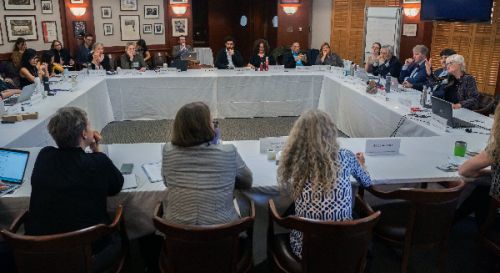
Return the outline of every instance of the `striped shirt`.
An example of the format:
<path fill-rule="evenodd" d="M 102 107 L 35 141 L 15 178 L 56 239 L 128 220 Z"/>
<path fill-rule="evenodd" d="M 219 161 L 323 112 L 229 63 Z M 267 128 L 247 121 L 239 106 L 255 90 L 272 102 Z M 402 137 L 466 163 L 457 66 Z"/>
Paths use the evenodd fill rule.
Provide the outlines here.
<path fill-rule="evenodd" d="M 191 147 L 179 147 L 167 142 L 163 150 L 162 174 L 167 188 L 167 195 L 164 201 L 164 218 L 176 223 L 191 225 L 207 225 L 228 223 L 239 218 L 233 204 L 233 194 L 234 188 L 251 188 L 251 173 L 234 146 L 225 144 L 212 145 L 207 143 Z"/>

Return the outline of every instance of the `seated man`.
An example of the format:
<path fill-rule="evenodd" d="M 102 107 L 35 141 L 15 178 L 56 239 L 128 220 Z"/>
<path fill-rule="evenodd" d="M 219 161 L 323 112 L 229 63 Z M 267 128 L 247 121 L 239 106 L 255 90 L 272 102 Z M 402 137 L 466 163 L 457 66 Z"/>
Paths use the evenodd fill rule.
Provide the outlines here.
<path fill-rule="evenodd" d="M 4 80 L 1 77 L 0 80 L 0 100 L 6 99 L 7 98 L 15 94 L 20 94 L 21 92 L 21 90 L 14 87 L 14 86 L 11 82 Z"/>
<path fill-rule="evenodd" d="M 373 75 L 377 76 L 380 75 L 385 78 L 388 73 L 393 77 L 399 78 L 402 66 L 398 58 L 394 56 L 393 47 L 389 45 L 383 45 L 380 51 L 380 54 L 378 58 L 378 66 L 374 66 Z"/>
<path fill-rule="evenodd" d="M 291 47 L 291 52 L 284 55 L 283 56 L 283 63 L 286 69 L 287 68 L 294 68 L 297 66 L 303 66 L 308 65 L 307 57 L 306 54 L 301 52 L 300 49 L 300 45 L 298 42 L 294 42 Z"/>
<path fill-rule="evenodd" d="M 427 47 L 423 45 L 418 45 L 413 48 L 413 58 L 408 58 L 405 63 L 400 74 L 399 81 L 402 82 L 403 86 L 407 88 L 411 88 L 422 91 L 423 87 L 427 82 L 427 78 L 425 64 L 426 58 L 429 51 Z"/>
<path fill-rule="evenodd" d="M 234 49 L 235 45 L 234 39 L 229 36 L 225 38 L 225 48 L 221 49 L 216 56 L 215 63 L 215 67 L 219 69 L 233 69 L 237 67 L 243 67 L 244 65 L 243 57 L 239 51 Z"/>
<path fill-rule="evenodd" d="M 107 211 L 107 197 L 118 194 L 121 190 L 124 180 L 123 176 L 106 154 L 100 152 L 99 143 L 101 137 L 99 133 L 91 128 L 87 115 L 83 110 L 73 107 L 65 107 L 58 110 L 48 123 L 48 130 L 58 147 L 57 148 L 49 146 L 41 149 L 35 162 L 31 178 L 32 189 L 30 198 L 29 215 L 25 223 L 26 234 L 36 236 L 63 233 L 78 230 L 99 224 L 111 224 Z M 92 252 L 95 256 L 94 271 L 100 272 L 109 267 L 120 253 L 121 243 L 118 234 L 113 234 L 94 243 Z M 88 146 L 92 152 L 90 153 L 84 152 Z"/>
<path fill-rule="evenodd" d="M 86 67 L 89 62 L 90 62 L 91 58 L 91 54 L 92 48 L 94 41 L 94 37 L 93 35 L 88 33 L 84 36 L 84 40 L 82 44 L 77 48 L 76 63 L 78 67 Z"/>
<path fill-rule="evenodd" d="M 193 51 L 192 47 L 191 46 L 186 44 L 186 37 L 184 36 L 180 36 L 179 39 L 179 44 L 173 47 L 172 50 L 172 57 L 174 60 L 177 59 L 181 59 L 187 55 L 188 55 L 188 53 Z"/>

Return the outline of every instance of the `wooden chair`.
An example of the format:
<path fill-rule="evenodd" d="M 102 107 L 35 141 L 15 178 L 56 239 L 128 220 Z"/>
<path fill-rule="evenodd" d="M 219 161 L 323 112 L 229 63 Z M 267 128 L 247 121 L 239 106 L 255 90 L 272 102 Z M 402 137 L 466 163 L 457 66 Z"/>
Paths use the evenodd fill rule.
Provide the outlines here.
<path fill-rule="evenodd" d="M 231 223 L 225 224 L 205 226 L 196 226 L 177 224 L 166 221 L 163 217 L 163 206 L 160 202 L 155 209 L 153 221 L 156 228 L 165 235 L 164 245 L 160 255 L 159 264 L 161 272 L 176 273 L 195 273 L 199 272 L 210 273 L 221 273 L 250 272 L 253 265 L 252 252 L 253 226 L 255 218 L 255 210 L 254 203 L 250 200 L 250 211 L 248 216 Z M 246 231 L 247 238 L 243 238 L 241 234 Z"/>
<path fill-rule="evenodd" d="M 496 197 L 491 197 L 491 201 L 489 210 L 487 218 L 485 222 L 480 229 L 480 235 L 482 243 L 488 248 L 492 250 L 496 256 L 500 256 L 500 222 L 498 218 L 498 210 L 500 207 L 500 199 Z"/>
<path fill-rule="evenodd" d="M 120 232 L 122 239 L 122 250 L 120 255 L 112 267 L 106 272 L 121 272 L 128 252 L 128 239 L 126 233 L 122 216 L 122 206 L 118 206 L 113 222 L 109 225 L 100 224 L 76 231 L 54 235 L 34 236 L 20 235 L 16 233 L 24 222 L 29 212 L 25 212 L 16 219 L 8 230 L 4 229 L 1 232 L 7 242 L 12 249 L 15 260 L 18 273 L 66 273 L 70 272 L 75 273 L 91 273 L 93 261 L 92 248 L 92 243 L 105 236 L 115 232 Z"/>
<path fill-rule="evenodd" d="M 382 212 L 382 216 L 375 228 L 375 235 L 383 241 L 397 247 L 403 247 L 403 254 L 401 266 L 401 272 L 406 273 L 408 268 L 408 263 L 412 247 L 427 248 L 439 247 L 441 252 L 439 260 L 440 268 L 440 272 L 446 272 L 447 241 L 459 197 L 464 185 L 464 181 L 458 182 L 446 182 L 441 184 L 446 187 L 443 189 L 429 189 L 421 188 L 417 189 L 407 188 L 401 188 L 397 190 L 389 192 L 383 192 L 378 190 L 374 187 L 369 188 L 368 191 L 378 198 L 387 199 L 394 199 L 405 200 L 402 202 L 394 202 L 376 207 Z"/>
<path fill-rule="evenodd" d="M 361 210 L 366 217 L 350 221 L 323 221 L 311 220 L 295 216 L 281 217 L 278 212 L 272 199 L 269 202 L 268 250 L 268 256 L 274 265 L 275 272 L 306 273 L 318 272 L 322 273 L 326 272 L 359 273 L 364 271 L 367 251 L 372 238 L 372 230 L 379 218 L 380 212 L 375 212 L 363 201 L 357 195 L 355 209 Z M 303 232 L 302 253 L 302 260 L 292 253 L 288 233 L 275 235 L 274 228 L 274 222 L 287 229 L 294 229 Z"/>

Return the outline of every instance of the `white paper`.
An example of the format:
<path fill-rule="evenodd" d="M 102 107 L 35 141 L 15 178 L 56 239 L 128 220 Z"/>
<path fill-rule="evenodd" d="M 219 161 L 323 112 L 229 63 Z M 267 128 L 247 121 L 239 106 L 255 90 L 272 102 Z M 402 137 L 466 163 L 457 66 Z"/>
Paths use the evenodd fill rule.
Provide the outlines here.
<path fill-rule="evenodd" d="M 163 178 L 161 172 L 161 161 L 158 162 L 148 163 L 143 164 L 142 167 L 144 171 L 151 183 L 162 182 L 163 180 Z"/>
<path fill-rule="evenodd" d="M 90 77 L 97 76 L 106 76 L 106 71 L 101 69 L 102 70 L 88 70 L 88 76 L 92 76 Z"/>
<path fill-rule="evenodd" d="M 414 37 L 417 36 L 417 24 L 404 24 L 403 27 L 403 35 L 406 36 Z"/>
<path fill-rule="evenodd" d="M 391 138 L 387 139 L 367 139 L 366 142 L 365 154 L 376 155 L 389 155 L 398 154 L 399 152 L 400 147 L 401 139 L 395 138 Z"/>
<path fill-rule="evenodd" d="M 259 139 L 260 145 L 260 153 L 267 153 L 268 150 L 271 149 L 275 151 L 281 151 L 284 147 L 286 143 L 287 139 L 287 137 L 270 137 L 266 138 L 261 138 Z"/>
<path fill-rule="evenodd" d="M 284 65 L 269 65 L 269 71 L 276 72 L 283 72 L 285 70 Z"/>
<path fill-rule="evenodd" d="M 430 121 L 430 125 L 435 128 L 442 132 L 446 132 L 447 126 L 447 119 L 441 117 L 437 115 L 432 115 Z"/>
<path fill-rule="evenodd" d="M 124 179 L 124 183 L 122 187 L 122 190 L 129 189 L 133 189 L 138 187 L 137 182 L 137 178 L 135 174 L 129 174 L 127 175 L 123 175 Z"/>

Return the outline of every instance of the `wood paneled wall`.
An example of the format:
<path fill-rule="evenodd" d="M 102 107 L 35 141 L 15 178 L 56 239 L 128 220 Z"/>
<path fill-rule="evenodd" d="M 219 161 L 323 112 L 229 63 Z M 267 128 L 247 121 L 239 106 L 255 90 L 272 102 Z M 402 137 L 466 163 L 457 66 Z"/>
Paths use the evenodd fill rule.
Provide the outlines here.
<path fill-rule="evenodd" d="M 439 52 L 445 48 L 452 48 L 465 58 L 467 72 L 473 75 L 477 82 L 479 90 L 492 96 L 495 92 L 499 74 L 500 48 L 500 12 L 499 8 L 500 0 L 494 0 L 494 11 L 492 24 L 486 23 L 459 23 L 437 22 L 433 23 L 433 31 L 431 53 L 434 66 L 439 66 Z"/>
<path fill-rule="evenodd" d="M 282 46 L 289 47 L 294 42 L 299 42 L 302 50 L 304 50 L 310 47 L 311 40 L 312 16 L 312 0 L 302 0 L 300 5 L 296 13 L 292 15 L 287 15 L 283 10 L 281 4 L 277 0 L 278 10 L 277 9 L 278 17 L 277 44 L 277 46 Z"/>

